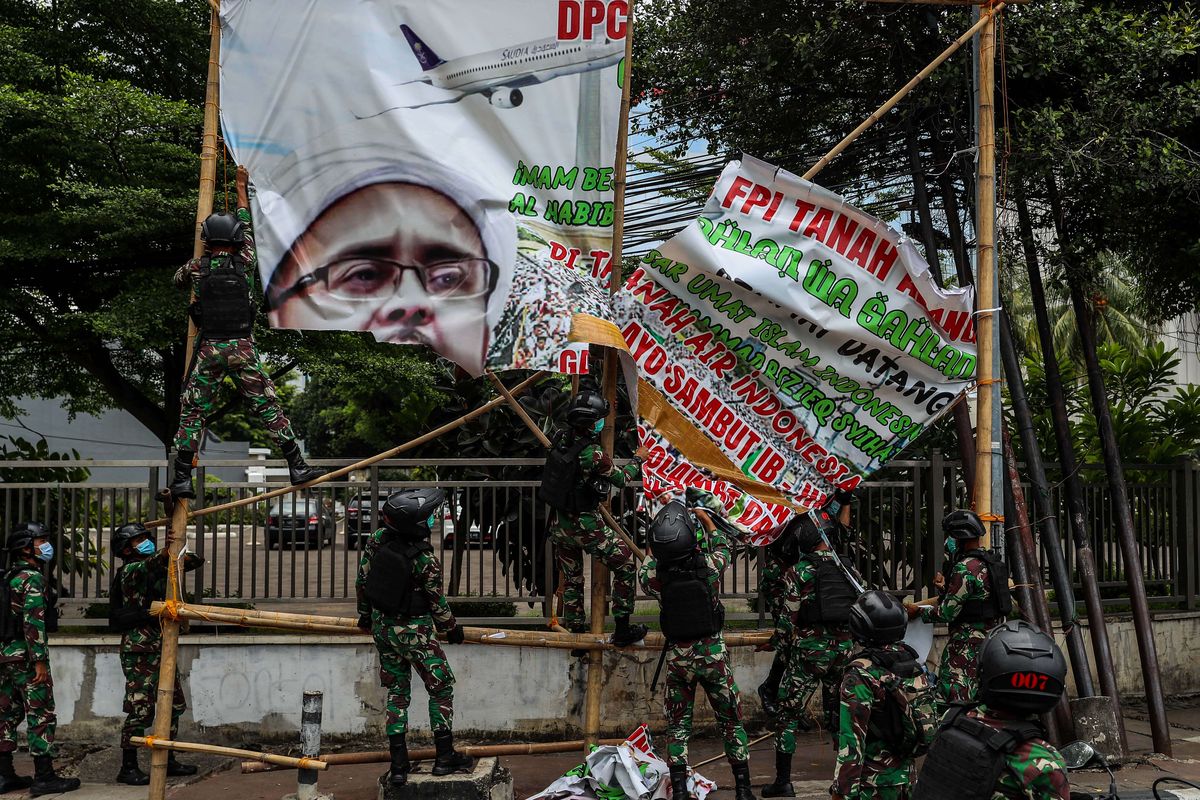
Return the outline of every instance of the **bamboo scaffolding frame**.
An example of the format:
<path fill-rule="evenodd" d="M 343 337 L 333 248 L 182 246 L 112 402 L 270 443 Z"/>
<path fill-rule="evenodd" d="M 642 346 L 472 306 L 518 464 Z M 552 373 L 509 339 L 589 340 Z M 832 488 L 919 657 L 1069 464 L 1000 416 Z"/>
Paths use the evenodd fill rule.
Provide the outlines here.
<path fill-rule="evenodd" d="M 561 753 L 579 750 L 583 745 L 583 739 L 559 742 L 485 745 L 456 745 L 457 750 L 471 757 L 486 757 Z M 390 761 L 390 750 L 321 755 L 321 759 L 331 767 L 375 763 L 386 763 Z M 242 775 L 289 769 L 293 767 L 248 759 L 241 764 Z M 410 749 L 408 753 L 410 761 L 430 760 L 437 754 L 433 747 Z M 597 744 L 612 746 L 623 744 L 625 739 L 600 739 Z"/>
<path fill-rule="evenodd" d="M 284 767 L 317 770 L 325 770 L 329 767 L 327 761 L 308 758 L 298 758 L 262 752 L 198 743 L 177 741 L 152 737 L 130 737 L 131 743 L 151 749 L 152 753 L 160 753 L 167 754 L 171 751 L 189 752 L 259 761 Z"/>

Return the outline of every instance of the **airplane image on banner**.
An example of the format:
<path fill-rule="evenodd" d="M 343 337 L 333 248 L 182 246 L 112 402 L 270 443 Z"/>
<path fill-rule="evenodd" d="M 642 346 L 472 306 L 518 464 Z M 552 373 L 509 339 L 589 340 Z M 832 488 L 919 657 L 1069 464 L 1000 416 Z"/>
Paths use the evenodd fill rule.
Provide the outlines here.
<path fill-rule="evenodd" d="M 428 105 L 454 103 L 472 94 L 482 94 L 494 107 L 513 108 L 520 106 L 524 99 L 522 89 L 562 76 L 602 69 L 620 61 L 624 54 L 624 42 L 605 38 L 594 42 L 578 41 L 561 41 L 555 38 L 538 40 L 444 61 L 407 25 L 401 24 L 400 28 L 423 72 L 420 77 L 397 85 L 424 83 L 436 88 L 457 93 L 452 98 L 400 105 L 399 108 L 417 108 Z"/>

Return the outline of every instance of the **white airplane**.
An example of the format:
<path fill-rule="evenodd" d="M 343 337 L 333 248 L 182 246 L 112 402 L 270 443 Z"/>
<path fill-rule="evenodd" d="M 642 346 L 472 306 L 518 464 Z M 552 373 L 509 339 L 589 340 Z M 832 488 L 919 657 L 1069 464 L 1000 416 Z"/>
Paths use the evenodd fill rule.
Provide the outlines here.
<path fill-rule="evenodd" d="M 471 94 L 483 94 L 494 107 L 515 108 L 523 102 L 522 88 L 544 82 L 560 76 L 602 69 L 618 62 L 624 56 L 624 42 L 606 39 L 593 41 L 560 41 L 553 37 L 444 61 L 406 25 L 401 24 L 400 28 L 423 71 L 421 77 L 398 85 L 425 83 L 440 89 L 457 92 L 457 96 L 449 99 L 413 104 L 410 108 L 441 103 L 454 103 Z"/>

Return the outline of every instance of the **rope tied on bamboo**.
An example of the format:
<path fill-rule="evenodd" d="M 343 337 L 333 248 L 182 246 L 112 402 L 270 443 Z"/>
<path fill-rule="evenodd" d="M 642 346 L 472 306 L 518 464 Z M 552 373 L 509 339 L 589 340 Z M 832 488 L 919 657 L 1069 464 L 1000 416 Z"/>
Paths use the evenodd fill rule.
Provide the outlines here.
<path fill-rule="evenodd" d="M 297 769 L 315 769 L 314 763 L 319 763 L 314 759 L 306 757 L 299 757 L 297 765 Z"/>
<path fill-rule="evenodd" d="M 166 619 L 177 622 L 181 619 L 179 612 L 182 603 L 177 599 L 166 599 L 157 613 L 160 619 Z"/>
<path fill-rule="evenodd" d="M 155 742 L 156 740 L 154 736 L 148 735 L 144 737 L 144 741 L 143 746 L 153 749 L 155 746 Z"/>

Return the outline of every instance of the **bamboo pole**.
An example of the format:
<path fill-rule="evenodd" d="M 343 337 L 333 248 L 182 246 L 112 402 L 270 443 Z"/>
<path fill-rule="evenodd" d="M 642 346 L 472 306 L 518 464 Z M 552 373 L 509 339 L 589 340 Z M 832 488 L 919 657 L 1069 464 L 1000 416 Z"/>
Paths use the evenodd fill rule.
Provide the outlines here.
<path fill-rule="evenodd" d="M 200 258 L 204 253 L 204 243 L 201 237 L 202 224 L 212 210 L 216 181 L 220 41 L 222 36 L 218 6 L 210 13 L 210 49 L 206 83 L 200 162 L 199 190 L 194 232 L 193 257 Z M 169 736 L 177 666 L 179 626 L 176 619 L 163 619 L 162 625 L 161 652 L 153 728 L 154 736 L 163 739 Z M 186 541 L 186 523 L 188 516 L 188 503 L 186 499 L 177 499 L 165 509 L 173 518 L 166 535 L 170 599 L 177 602 L 180 598 L 180 573 L 179 554 Z M 168 754 L 167 750 L 155 749 L 151 754 L 148 796 L 151 800 L 165 800 Z M 189 314 L 185 353 L 184 385 L 194 354 L 197 329 Z"/>
<path fill-rule="evenodd" d="M 508 404 L 544 447 L 549 448 L 551 444 L 551 440 L 534 421 L 520 403 L 504 386 L 499 377 L 489 370 L 487 374 L 499 393 L 503 396 Z M 598 509 L 605 522 L 625 543 L 632 550 L 639 561 L 645 560 L 645 554 L 622 527 L 607 507 L 601 505 Z"/>
<path fill-rule="evenodd" d="M 993 17 L 1005 7 L 1006 3 L 998 3 L 995 7 L 982 15 L 981 19 L 953 42 L 927 66 L 923 69 L 816 163 L 802 176 L 806 180 L 810 180 L 859 137 L 864 132 L 876 123 L 918 85 L 976 34 L 982 28 L 991 24 Z"/>
<path fill-rule="evenodd" d="M 384 452 L 339 469 L 331 471 L 310 482 L 286 487 L 223 504 L 208 506 L 187 514 L 187 520 L 234 508 L 264 502 L 273 498 L 303 490 L 327 482 L 432 441 L 449 432 L 486 413 L 506 401 L 505 397 L 500 396 L 456 419 L 418 437 Z M 517 396 L 547 373 L 538 372 L 510 390 L 510 396 Z M 145 523 L 146 528 L 153 528 L 165 523 L 164 518 Z"/>
<path fill-rule="evenodd" d="M 725 753 L 721 753 L 690 766 L 694 770 L 725 757 Z M 747 743 L 747 749 L 770 738 L 776 735 L 777 731 L 772 731 Z"/>
<path fill-rule="evenodd" d="M 457 750 L 469 756 L 478 758 L 487 757 L 563 753 L 575 751 L 582 747 L 583 740 L 536 743 L 485 745 L 456 745 Z M 390 762 L 390 751 L 367 751 L 324 755 L 320 757 L 329 767 Z M 241 774 L 250 774 L 288 769 L 292 767 L 253 760 L 242 762 Z M 430 760 L 436 756 L 435 748 L 412 748 L 408 752 L 410 761 Z M 598 744 L 604 746 L 614 746 L 622 744 L 626 739 L 599 739 Z"/>
<path fill-rule="evenodd" d="M 178 618 L 199 622 L 347 635 L 369 635 L 357 627 L 357 618 L 314 615 L 233 608 L 185 603 L 170 607 Z M 522 630 L 467 626 L 464 630 L 465 641 L 474 644 L 557 648 L 562 649 L 614 649 L 603 634 L 561 632 L 538 630 Z M 772 630 L 754 630 L 726 632 L 725 644 L 732 647 L 755 646 L 769 640 Z M 666 641 L 660 632 L 649 632 L 643 642 L 621 650 L 661 650 Z M 156 600 L 150 607 L 150 614 L 164 616 L 168 614 L 168 604 Z"/>
<path fill-rule="evenodd" d="M 167 754 L 171 751 L 189 752 L 245 759 L 250 759 L 284 767 L 317 770 L 326 770 L 328 766 L 327 761 L 308 758 L 298 758 L 262 752 L 198 743 L 176 741 L 154 737 L 130 737 L 131 743 L 147 747 L 154 753 L 162 753 Z"/>

